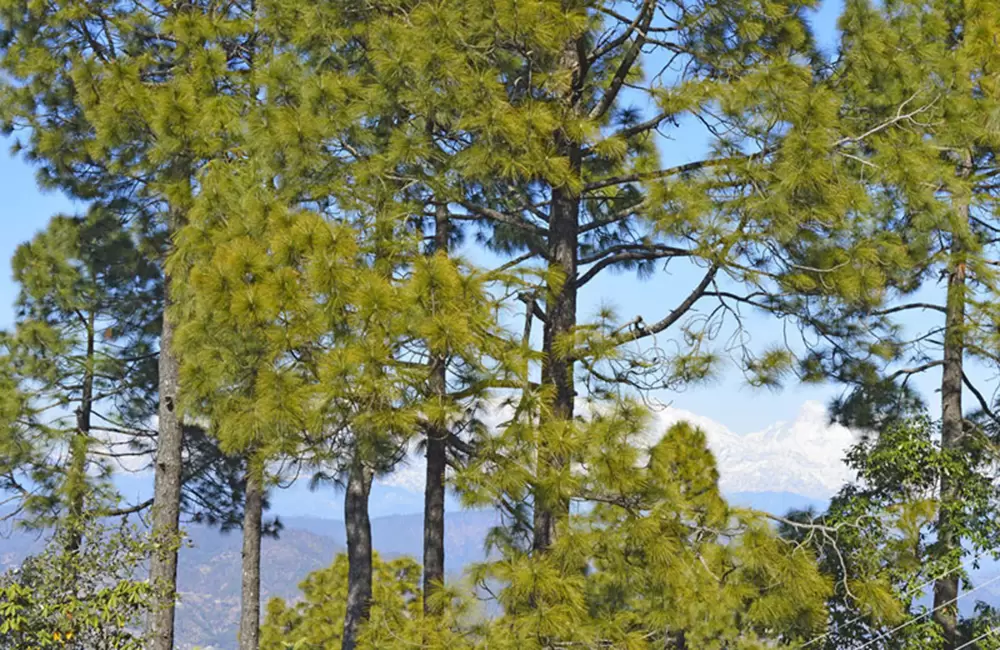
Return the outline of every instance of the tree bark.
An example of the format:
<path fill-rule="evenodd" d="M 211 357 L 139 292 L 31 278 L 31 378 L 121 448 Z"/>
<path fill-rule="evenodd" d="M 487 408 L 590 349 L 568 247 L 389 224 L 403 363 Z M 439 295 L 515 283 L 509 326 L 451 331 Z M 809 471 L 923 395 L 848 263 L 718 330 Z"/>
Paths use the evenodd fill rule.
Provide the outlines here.
<path fill-rule="evenodd" d="M 445 581 L 445 513 L 447 448 L 448 430 L 445 423 L 435 422 L 428 427 L 426 445 L 426 473 L 424 503 L 423 554 L 423 609 L 426 616 L 432 613 L 431 602 L 436 591 Z M 430 390 L 432 397 L 444 401 L 447 397 L 447 357 L 438 354 L 433 360 L 430 379 Z M 436 209 L 434 251 L 447 254 L 450 234 L 450 227 L 446 205 L 440 203 Z"/>
<path fill-rule="evenodd" d="M 84 515 L 86 498 L 87 464 L 91 431 L 91 419 L 93 404 L 94 362 L 95 354 L 95 315 L 91 311 L 87 320 L 87 334 L 84 375 L 82 383 L 80 404 L 76 412 L 76 430 L 70 443 L 70 465 L 67 479 L 66 494 L 68 506 L 70 533 L 66 543 L 66 550 L 72 552 L 78 550 L 82 543 L 82 519 Z"/>
<path fill-rule="evenodd" d="M 86 478 L 89 435 L 82 430 L 78 428 L 70 442 L 70 458 L 66 489 L 68 504 L 68 515 L 67 524 L 69 533 L 65 543 L 65 549 L 69 552 L 73 552 L 79 549 L 82 543 L 82 536 L 83 528 L 82 523 L 85 507 Z M 77 417 L 78 422 L 83 419 L 82 413 L 78 410 Z"/>
<path fill-rule="evenodd" d="M 178 412 L 179 360 L 173 346 L 173 325 L 168 314 L 170 303 L 170 277 L 164 277 L 164 311 L 159 354 L 159 376 L 158 380 L 159 402 L 158 417 L 159 429 L 155 464 L 154 499 L 152 514 L 152 535 L 158 546 L 150 561 L 150 580 L 156 592 L 152 616 L 151 650 L 173 650 L 180 506 L 183 436 L 183 432 Z"/>
<path fill-rule="evenodd" d="M 341 650 L 355 650 L 357 643 L 357 638 L 361 625 L 369 619 L 372 597 L 372 539 L 369 512 L 369 498 L 372 481 L 372 473 L 364 464 L 363 459 L 355 458 L 350 466 L 345 499 L 345 519 L 348 561 L 348 589 Z"/>
<path fill-rule="evenodd" d="M 942 451 L 957 451 L 961 446 L 964 432 L 962 404 L 963 377 L 965 284 L 964 267 L 959 261 L 950 272 L 947 291 L 944 360 L 941 385 L 942 413 Z M 934 589 L 934 619 L 942 628 L 945 639 L 944 650 L 951 650 L 957 646 L 957 609 L 954 601 L 958 596 L 958 576 L 951 574 L 936 581 Z M 949 509 L 955 506 L 956 487 L 947 476 L 942 476 L 940 484 L 940 509 L 937 526 L 937 543 L 942 555 L 950 554 L 961 542 L 954 530 L 954 522 Z"/>
<path fill-rule="evenodd" d="M 424 506 L 424 538 L 423 561 L 424 565 L 423 586 L 423 606 L 425 615 L 432 613 L 431 601 L 433 594 L 444 584 L 445 542 L 445 500 L 446 486 L 445 479 L 447 432 L 443 427 L 431 427 L 428 432 L 426 451 L 426 480 Z M 435 384 L 440 380 L 435 377 Z M 435 367 L 435 375 L 439 371 Z"/>
<path fill-rule="evenodd" d="M 558 277 L 558 286 L 549 285 L 546 297 L 546 317 L 543 329 L 543 360 L 541 372 L 541 385 L 552 390 L 553 396 L 551 420 L 568 423 L 573 419 L 575 395 L 573 354 L 565 354 L 558 349 L 576 326 L 578 284 L 577 261 L 581 196 L 569 186 L 552 187 L 549 220 L 548 255 L 549 278 Z M 569 501 L 566 495 L 552 495 L 536 488 L 533 505 L 533 551 L 543 552 L 554 544 L 558 520 L 569 515 Z M 589 73 L 585 41 L 575 40 L 565 43 L 559 66 L 563 72 L 569 73 L 571 81 L 563 100 L 567 111 L 577 113 L 581 110 L 585 81 Z M 558 133 L 555 144 L 557 151 L 568 160 L 572 172 L 577 178 L 581 176 L 583 153 L 580 144 L 564 133 Z M 545 440 L 539 439 L 537 446 L 536 472 L 544 472 L 551 468 L 558 472 L 568 460 L 549 451 Z"/>
<path fill-rule="evenodd" d="M 553 394 L 551 418 L 556 421 L 570 422 L 573 418 L 575 394 L 574 375 L 574 359 L 559 349 L 564 338 L 571 334 L 576 325 L 577 309 L 577 245 L 579 224 L 580 198 L 565 188 L 553 189 L 550 220 L 549 267 L 561 280 L 561 285 L 549 287 L 547 299 L 546 320 L 543 331 L 543 361 L 541 377 L 541 385 L 551 387 Z M 555 540 L 556 527 L 560 517 L 568 514 L 569 504 L 564 495 L 547 495 L 536 490 L 533 512 L 533 549 L 541 552 L 549 548 Z M 558 471 L 566 461 L 550 452 L 544 440 L 538 440 L 538 471 L 543 472 L 549 467 Z M 572 162 L 579 168 L 578 149 L 570 157 Z"/>
<path fill-rule="evenodd" d="M 963 366 L 965 346 L 966 258 L 962 238 L 965 233 L 955 232 L 953 236 L 945 309 L 946 313 L 941 388 L 941 445 L 944 452 L 958 452 L 963 445 L 964 421 L 962 400 L 963 384 Z M 959 644 L 956 600 L 959 594 L 959 577 L 953 573 L 934 582 L 934 620 L 941 626 L 944 639 L 944 650 L 954 650 Z M 956 523 L 951 510 L 959 507 L 958 486 L 947 476 L 942 476 L 940 481 L 939 514 L 937 525 L 937 544 L 941 557 L 957 552 L 961 544 L 960 534 L 955 530 Z M 965 203 L 957 207 L 962 226 L 969 223 L 969 205 Z"/>
<path fill-rule="evenodd" d="M 259 646 L 260 622 L 260 605 L 261 533 L 264 489 L 262 468 L 251 458 L 247 462 L 242 547 L 242 579 L 241 612 L 239 634 L 239 650 L 257 650 Z"/>

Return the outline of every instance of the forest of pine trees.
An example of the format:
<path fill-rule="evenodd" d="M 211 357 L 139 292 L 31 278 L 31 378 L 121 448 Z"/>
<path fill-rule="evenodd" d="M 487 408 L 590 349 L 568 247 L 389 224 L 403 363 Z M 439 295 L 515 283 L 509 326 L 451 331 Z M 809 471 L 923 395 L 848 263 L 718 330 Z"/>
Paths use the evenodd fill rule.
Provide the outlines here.
<path fill-rule="evenodd" d="M 970 568 L 1000 555 L 1000 2 L 996 0 L 64 0 L 0 0 L 0 121 L 15 156 L 37 171 L 37 189 L 69 196 L 79 211 L 55 216 L 9 260 L 17 300 L 0 345 L 0 517 L 47 539 L 46 549 L 0 577 L 0 649 L 174 649 L 179 551 L 188 519 L 241 532 L 240 650 L 485 649 L 751 650 L 768 648 L 962 650 L 1000 649 L 1000 612 L 977 600 Z M 764 392 L 808 381 L 838 388 L 829 415 L 858 434 L 844 462 L 857 476 L 821 511 L 770 513 L 727 503 L 705 431 L 685 421 L 657 431 L 651 414 L 664 399 L 727 373 Z M 342 495 L 346 553 L 304 580 L 299 600 L 261 602 L 261 538 L 279 533 L 267 512 L 269 497 L 295 479 Z M 369 500 L 373 484 L 415 454 L 425 463 L 422 558 L 381 558 L 374 552 Z M 484 560 L 456 577 L 445 572 L 446 496 L 499 515 Z M 126 466 L 155 475 L 149 501 L 128 500 L 115 487 Z M 641 315 L 581 308 L 631 290 L 645 292 Z M 819 26 L 821 3 L 838 24 Z M 3 224 L 24 218 L 3 207 Z M 837 41 L 821 47 L 819 29 Z"/>

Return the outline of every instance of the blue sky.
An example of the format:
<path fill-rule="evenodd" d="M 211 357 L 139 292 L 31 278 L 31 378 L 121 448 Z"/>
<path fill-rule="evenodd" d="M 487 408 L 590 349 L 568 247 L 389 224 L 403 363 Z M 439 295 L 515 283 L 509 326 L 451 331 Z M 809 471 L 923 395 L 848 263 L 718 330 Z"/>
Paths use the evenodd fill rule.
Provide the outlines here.
<path fill-rule="evenodd" d="M 804 401 L 811 400 L 826 402 L 838 392 L 834 386 L 791 386 L 779 391 L 753 389 L 746 386 L 736 368 L 729 368 L 716 380 L 705 386 L 657 396 L 664 402 L 713 418 L 739 434 L 758 430 L 778 420 L 792 420 Z M 57 193 L 43 193 L 37 189 L 32 168 L 22 160 L 11 157 L 5 149 L 0 155 L 0 195 L 6 199 L 0 210 L 5 235 L 0 240 L 0 327 L 9 326 L 13 318 L 12 304 L 17 291 L 10 279 L 9 260 L 16 246 L 42 228 L 54 213 L 75 211 L 72 201 Z M 603 305 L 612 305 L 624 320 L 642 313 L 647 323 L 660 318 L 695 280 L 695 269 L 679 269 L 671 275 L 659 273 L 651 280 L 639 283 L 629 274 L 606 274 L 589 285 L 581 298 L 581 320 L 585 320 Z M 836 18 L 840 10 L 840 0 L 827 0 L 815 14 L 813 21 L 821 46 L 830 53 L 836 44 Z M 697 158 L 704 148 L 703 137 L 695 131 L 664 144 L 664 157 L 667 165 Z M 751 316 L 748 321 L 755 346 L 781 340 L 781 325 L 763 316 Z M 934 377 L 929 375 L 921 384 L 931 390 Z"/>
<path fill-rule="evenodd" d="M 24 160 L 11 157 L 5 149 L 0 156 L 0 196 L 7 197 L 0 211 L 4 235 L 0 240 L 0 327 L 10 327 L 14 317 L 13 306 L 18 289 L 11 279 L 10 260 L 17 246 L 45 227 L 50 217 L 59 213 L 72 213 L 80 208 L 60 193 L 40 192 L 35 184 L 34 171 Z M 826 401 L 835 392 L 829 387 L 806 387 L 792 386 L 780 392 L 754 390 L 744 386 L 738 373 L 729 371 L 707 386 L 659 397 L 675 406 L 713 417 L 738 433 L 757 430 L 777 420 L 793 418 L 802 402 L 811 399 Z M 661 275 L 640 283 L 628 274 L 607 274 L 590 284 L 581 301 L 581 320 L 587 319 L 603 304 L 610 304 L 625 320 L 641 313 L 647 321 L 653 321 L 670 308 L 671 298 L 691 284 L 693 272 L 680 270 L 672 276 Z M 777 332 L 775 323 L 760 317 L 750 317 L 756 339 L 765 340 Z M 726 409 L 719 411 L 720 395 L 725 395 Z"/>
<path fill-rule="evenodd" d="M 713 382 L 674 393 L 659 392 L 656 396 L 661 402 L 713 419 L 738 435 L 758 431 L 777 422 L 794 420 L 806 401 L 826 403 L 840 391 L 836 386 L 805 386 L 792 383 L 781 390 L 755 389 L 747 386 L 736 366 L 729 366 Z M 0 155 L 0 196 L 6 197 L 0 211 L 4 236 L 0 238 L 0 328 L 10 327 L 13 319 L 13 304 L 17 289 L 11 280 L 9 261 L 17 245 L 27 240 L 44 227 L 53 214 L 75 212 L 82 208 L 59 193 L 39 191 L 35 182 L 34 171 L 24 160 L 12 157 L 4 145 Z M 641 314 L 647 322 L 658 320 L 700 279 L 700 271 L 689 266 L 672 267 L 670 273 L 657 272 L 651 280 L 637 281 L 632 274 L 604 274 L 587 286 L 580 297 L 580 320 L 585 323 L 603 306 L 612 306 L 623 321 Z M 310 495 L 302 484 L 293 489 L 274 493 L 273 500 L 275 510 L 286 515 L 302 514 L 336 518 L 341 517 L 342 497 L 335 490 L 324 489 Z M 419 495 L 401 488 L 382 486 L 375 489 L 372 501 L 374 516 L 417 511 L 421 506 Z M 664 164 L 671 165 L 697 159 L 705 149 L 705 137 L 695 129 L 678 134 L 677 139 L 662 143 Z M 815 14 L 813 21 L 820 44 L 830 54 L 836 46 L 836 21 L 842 0 L 827 0 Z M 782 339 L 782 324 L 766 316 L 751 313 L 746 320 L 753 347 L 763 348 Z M 146 497 L 150 488 L 148 477 L 122 477 L 119 483 L 126 497 Z M 934 389 L 940 375 L 933 371 L 915 381 L 936 414 Z M 979 379 L 987 378 L 981 370 L 973 369 L 971 373 Z M 913 326 L 921 328 L 928 324 L 918 317 Z"/>

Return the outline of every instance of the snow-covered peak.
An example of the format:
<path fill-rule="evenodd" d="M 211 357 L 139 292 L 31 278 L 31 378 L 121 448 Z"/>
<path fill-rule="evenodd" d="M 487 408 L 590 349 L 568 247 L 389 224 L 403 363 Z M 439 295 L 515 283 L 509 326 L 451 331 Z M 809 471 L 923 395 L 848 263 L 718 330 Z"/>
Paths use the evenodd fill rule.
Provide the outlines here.
<path fill-rule="evenodd" d="M 843 461 L 846 451 L 858 439 L 854 433 L 842 425 L 830 424 L 824 407 L 820 402 L 810 401 L 803 404 L 794 420 L 788 422 L 780 421 L 760 431 L 739 435 L 711 419 L 678 409 L 667 408 L 657 414 L 657 427 L 661 432 L 677 421 L 686 420 L 704 429 L 711 448 L 716 455 L 721 477 L 721 486 L 724 492 L 789 492 L 814 498 L 826 499 L 854 477 Z"/>
<path fill-rule="evenodd" d="M 671 406 L 655 412 L 649 435 L 650 442 L 662 436 L 671 425 L 681 421 L 687 421 L 705 431 L 710 447 L 716 456 L 720 473 L 722 490 L 727 493 L 748 492 L 786 492 L 817 499 L 827 499 L 854 477 L 843 462 L 846 451 L 858 438 L 846 427 L 829 423 L 825 407 L 820 402 L 807 401 L 792 421 L 780 421 L 760 431 L 737 434 L 711 418 Z M 404 464 L 392 475 L 380 480 L 384 484 L 415 491 L 423 490 L 424 470 L 422 460 L 411 455 L 410 462 Z M 491 422 L 499 422 L 504 418 L 494 415 L 483 418 Z M 585 413 L 589 408 L 581 403 L 580 413 Z"/>

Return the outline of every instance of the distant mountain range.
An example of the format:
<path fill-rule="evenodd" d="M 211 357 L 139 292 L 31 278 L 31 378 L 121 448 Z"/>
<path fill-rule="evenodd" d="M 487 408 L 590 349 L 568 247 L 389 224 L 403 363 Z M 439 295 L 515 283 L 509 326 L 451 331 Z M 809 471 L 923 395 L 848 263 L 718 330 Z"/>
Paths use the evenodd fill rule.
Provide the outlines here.
<path fill-rule="evenodd" d="M 186 526 L 187 542 L 180 552 L 178 583 L 181 597 L 177 612 L 177 647 L 181 650 L 230 650 L 236 647 L 236 632 L 239 620 L 241 543 L 239 530 L 226 533 L 200 525 Z M 345 547 L 343 523 L 339 520 L 315 517 L 290 516 L 280 518 L 283 528 L 278 539 L 265 539 L 262 544 L 262 594 L 264 604 L 273 596 L 293 600 L 299 595 L 298 585 L 310 572 L 328 566 Z M 484 540 L 489 529 L 499 522 L 493 511 L 455 510 L 446 516 L 446 571 L 457 575 L 470 564 L 484 559 Z M 380 516 L 372 520 L 375 549 L 387 557 L 409 555 L 419 559 L 422 552 L 422 513 Z M 812 506 L 821 510 L 825 505 L 822 501 L 789 493 L 758 492 L 732 494 L 729 499 L 734 504 L 777 512 Z M 0 569 L 4 570 L 19 565 L 27 555 L 40 551 L 44 544 L 44 536 L 10 529 L 0 543 Z"/>
<path fill-rule="evenodd" d="M 188 543 L 181 550 L 178 579 L 181 597 L 177 612 L 177 649 L 182 650 L 235 650 L 240 603 L 240 531 L 224 533 L 202 526 L 187 526 Z M 262 594 L 264 603 L 274 596 L 294 601 L 299 595 L 298 585 L 310 572 L 326 567 L 345 547 L 342 521 L 314 517 L 292 516 L 280 518 L 284 526 L 279 539 L 264 539 L 262 546 Z M 447 571 L 451 574 L 460 574 L 463 568 L 484 558 L 483 541 L 488 530 L 497 520 L 493 512 L 467 510 L 450 512 L 446 520 Z M 422 513 L 378 517 L 372 520 L 374 545 L 384 557 L 406 555 L 420 558 L 422 539 Z M 825 509 L 826 501 L 791 493 L 773 492 L 742 492 L 727 495 L 731 503 L 779 514 L 802 508 Z M 17 531 L 2 531 L 7 534 L 0 541 L 0 571 L 20 565 L 24 557 L 42 549 L 44 537 Z M 1000 604 L 1000 583 L 985 583 L 995 576 L 1000 564 L 985 560 L 981 567 L 973 572 L 974 582 L 985 587 L 962 603 L 963 611 L 969 611 L 977 600 Z"/>
<path fill-rule="evenodd" d="M 671 407 L 657 412 L 649 434 L 650 443 L 674 423 L 685 419 L 704 429 L 718 461 L 722 489 L 732 504 L 782 514 L 791 509 L 824 509 L 829 499 L 852 475 L 842 462 L 846 449 L 858 439 L 849 429 L 830 424 L 821 404 L 807 401 L 793 421 L 778 423 L 762 431 L 739 435 L 711 419 Z M 187 528 L 190 544 L 182 550 L 179 567 L 178 649 L 235 649 L 240 587 L 240 532 L 222 533 L 198 525 Z M 342 493 L 329 488 L 310 491 L 303 480 L 284 490 L 276 490 L 271 497 L 272 513 L 280 513 L 284 528 L 278 540 L 266 539 L 263 543 L 262 587 L 264 602 L 275 596 L 294 600 L 298 595 L 298 585 L 310 572 L 327 566 L 344 547 Z M 422 541 L 423 468 L 419 458 L 415 458 L 374 486 L 371 498 L 374 547 L 385 556 L 409 555 L 420 558 Z M 461 510 L 456 500 L 449 497 L 446 525 L 447 571 L 457 575 L 469 564 L 484 559 L 483 542 L 487 532 L 497 522 L 494 512 Z M 15 532 L 0 541 L 0 569 L 14 566 L 44 543 L 38 537 Z M 137 500 L 147 498 L 151 487 L 150 476 L 125 476 L 116 482 L 124 495 Z"/>
<path fill-rule="evenodd" d="M 182 593 L 178 612 L 178 649 L 235 650 L 239 612 L 240 574 L 240 538 L 238 532 L 223 534 L 199 526 L 188 530 L 192 547 L 183 549 L 180 560 L 179 587 Z M 262 546 L 262 603 L 275 596 L 291 600 L 298 598 L 298 585 L 310 572 L 327 566 L 345 547 L 343 523 L 337 520 L 306 517 L 281 518 L 285 527 L 278 540 L 266 539 Z M 465 566 L 485 559 L 483 544 L 487 531 L 498 522 L 494 512 L 465 510 L 451 513 L 446 517 L 446 569 L 451 574 L 460 574 Z M 376 550 L 386 557 L 408 555 L 419 559 L 422 552 L 422 513 L 381 517 L 372 520 L 373 538 Z M 789 493 L 775 492 L 744 492 L 727 495 L 732 504 L 782 515 L 791 509 L 812 508 L 820 512 L 827 506 L 827 501 Z M 984 559 L 981 566 L 972 572 L 973 584 L 982 584 L 984 588 L 961 603 L 962 612 L 970 613 L 977 599 L 997 605 L 1000 601 L 1000 583 L 986 583 L 1000 571 L 1000 563 Z"/>
<path fill-rule="evenodd" d="M 806 401 L 792 421 L 778 421 L 761 431 L 737 433 L 711 418 L 678 408 L 668 407 L 653 411 L 653 421 L 645 437 L 649 444 L 659 439 L 671 425 L 686 420 L 705 431 L 709 445 L 716 457 L 721 478 L 720 487 L 728 494 L 755 492 L 775 492 L 799 495 L 817 500 L 826 500 L 854 477 L 844 463 L 847 450 L 861 439 L 859 434 L 843 426 L 831 423 L 826 409 L 820 402 Z M 373 501 L 391 500 L 396 507 L 412 507 L 414 512 L 419 512 L 423 501 L 413 501 L 423 490 L 424 470 L 420 457 L 411 457 L 410 461 L 401 465 L 392 475 L 382 479 L 383 498 L 373 493 Z M 494 425 L 505 419 L 504 409 L 482 416 L 487 425 Z M 275 506 L 279 509 L 295 496 L 275 495 Z M 585 416 L 593 407 L 582 400 L 578 403 L 577 412 Z"/>
<path fill-rule="evenodd" d="M 650 437 L 661 435 L 671 425 L 679 421 L 688 421 L 704 430 L 719 467 L 721 488 L 725 493 L 775 492 L 799 495 L 818 500 L 826 500 L 855 477 L 844 463 L 846 451 L 860 439 L 860 435 L 843 426 L 831 423 L 826 409 L 820 402 L 810 401 L 802 405 L 794 420 L 776 423 L 761 431 L 738 434 L 712 419 L 679 409 L 667 408 L 655 414 L 656 424 L 651 428 Z"/>

